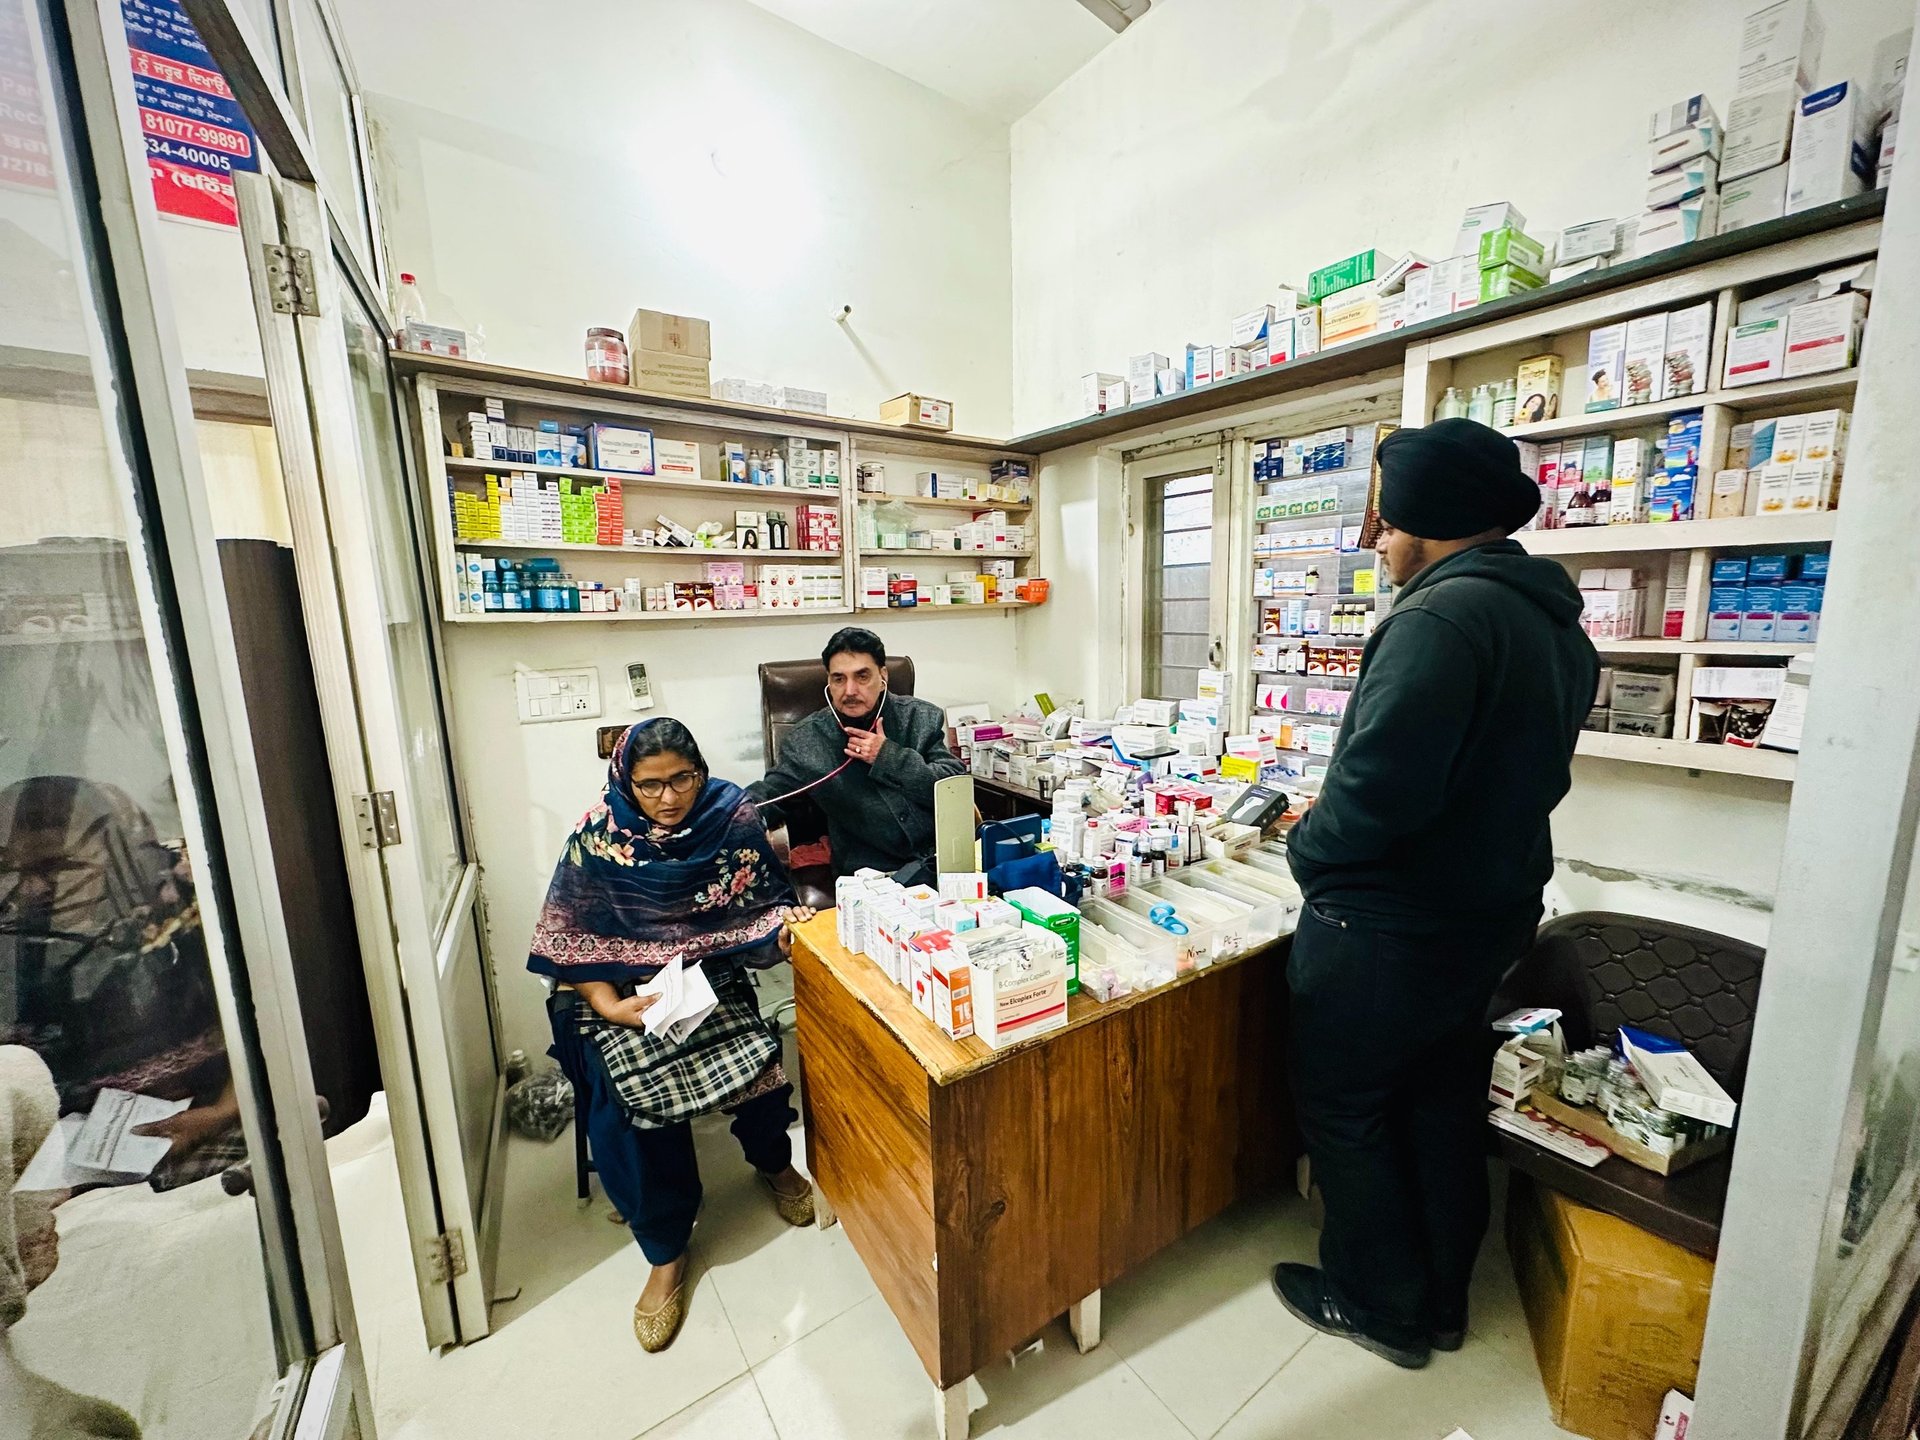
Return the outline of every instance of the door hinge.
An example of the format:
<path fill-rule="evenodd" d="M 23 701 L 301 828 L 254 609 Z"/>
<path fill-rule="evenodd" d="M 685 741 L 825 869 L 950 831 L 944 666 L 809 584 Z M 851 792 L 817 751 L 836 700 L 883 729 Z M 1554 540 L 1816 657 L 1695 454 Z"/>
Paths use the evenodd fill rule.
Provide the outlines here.
<path fill-rule="evenodd" d="M 402 839 L 393 791 L 383 791 L 355 796 L 355 808 L 362 848 L 372 849 L 385 848 L 400 843 Z"/>
<path fill-rule="evenodd" d="M 318 317 L 320 313 L 311 250 L 300 247 L 268 243 L 263 246 L 272 306 L 276 313 Z"/>
<path fill-rule="evenodd" d="M 468 1267 L 463 1236 L 458 1230 L 424 1239 L 421 1243 L 424 1266 L 432 1283 L 445 1284 L 467 1273 Z"/>

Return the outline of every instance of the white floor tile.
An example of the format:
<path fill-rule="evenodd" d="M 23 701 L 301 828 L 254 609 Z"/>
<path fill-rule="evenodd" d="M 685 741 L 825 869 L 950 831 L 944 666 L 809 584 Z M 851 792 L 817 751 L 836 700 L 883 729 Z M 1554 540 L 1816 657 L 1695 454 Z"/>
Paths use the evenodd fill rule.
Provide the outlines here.
<path fill-rule="evenodd" d="M 994 1365 L 975 1377 L 988 1402 L 972 1416 L 972 1436 L 1051 1440 L 1055 1437 L 1126 1437 L 1130 1440 L 1189 1440 L 1190 1432 L 1117 1350 L 1106 1343 L 1085 1356 L 1078 1353 L 1065 1322 L 1056 1322 L 1042 1335 L 1044 1350 L 1024 1356 L 1016 1366 Z"/>
<path fill-rule="evenodd" d="M 1267 1275 L 1278 1260 L 1309 1259 L 1317 1242 L 1303 1202 L 1294 1201 L 1236 1209 L 1167 1249 L 1104 1293 L 1103 1327 L 1106 1343 L 1117 1349 L 1155 1394 L 1193 1435 L 1211 1436 L 1311 1339 L 1314 1333 L 1286 1312 L 1273 1295 Z"/>
<path fill-rule="evenodd" d="M 641 1440 L 779 1440 L 753 1377 L 745 1375 L 645 1433 Z"/>
<path fill-rule="evenodd" d="M 933 1386 L 917 1356 L 883 1299 L 875 1295 L 757 1366 L 753 1372 L 781 1440 L 926 1440 L 934 1435 Z"/>
<path fill-rule="evenodd" d="M 1549 1420 L 1545 1397 L 1536 1379 L 1519 1374 L 1491 1349 L 1470 1347 L 1453 1355 L 1437 1355 L 1425 1371 L 1405 1371 L 1342 1340 L 1317 1335 L 1219 1432 L 1220 1440 L 1311 1440 L 1438 1440 L 1460 1426 L 1476 1440 L 1560 1440 L 1565 1435 Z"/>

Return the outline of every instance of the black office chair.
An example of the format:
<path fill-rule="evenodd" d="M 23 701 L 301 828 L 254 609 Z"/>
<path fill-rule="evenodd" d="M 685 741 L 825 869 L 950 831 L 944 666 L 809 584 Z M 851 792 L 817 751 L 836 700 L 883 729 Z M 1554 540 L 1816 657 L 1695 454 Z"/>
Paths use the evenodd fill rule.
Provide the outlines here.
<path fill-rule="evenodd" d="M 548 998 L 547 1003 L 555 1034 L 555 1042 L 549 1052 L 567 1078 L 573 1090 L 575 1162 L 578 1199 L 584 1201 L 590 1198 L 589 1176 L 596 1171 L 590 1153 L 587 1131 L 585 1068 L 589 1062 L 573 1016 L 573 1007 L 581 1002 L 573 991 L 556 989 Z"/>

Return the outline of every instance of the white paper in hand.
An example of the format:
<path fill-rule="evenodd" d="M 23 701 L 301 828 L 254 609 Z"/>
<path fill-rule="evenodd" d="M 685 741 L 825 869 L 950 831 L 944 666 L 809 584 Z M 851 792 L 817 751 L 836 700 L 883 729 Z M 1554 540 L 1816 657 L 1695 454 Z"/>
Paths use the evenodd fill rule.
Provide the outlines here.
<path fill-rule="evenodd" d="M 677 958 L 668 963 L 652 980 L 638 989 L 637 994 L 657 996 L 656 1002 L 642 1014 L 642 1023 L 646 1030 L 676 1044 L 685 1040 L 717 1007 L 717 997 L 703 971 L 698 966 L 687 970 Z"/>

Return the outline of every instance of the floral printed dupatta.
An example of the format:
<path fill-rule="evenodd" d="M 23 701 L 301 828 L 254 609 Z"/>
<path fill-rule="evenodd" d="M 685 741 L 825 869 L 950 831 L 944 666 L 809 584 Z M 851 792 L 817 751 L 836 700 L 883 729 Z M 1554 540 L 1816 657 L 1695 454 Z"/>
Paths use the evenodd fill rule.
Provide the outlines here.
<path fill-rule="evenodd" d="M 629 789 L 633 727 L 623 736 L 612 756 L 603 798 L 580 820 L 566 842 L 533 934 L 527 968 L 560 981 L 645 982 L 675 956 L 688 965 L 765 945 L 775 936 L 794 897 L 786 872 L 774 854 L 758 810 L 739 786 L 709 777 L 683 824 L 669 832 L 642 815 Z"/>

